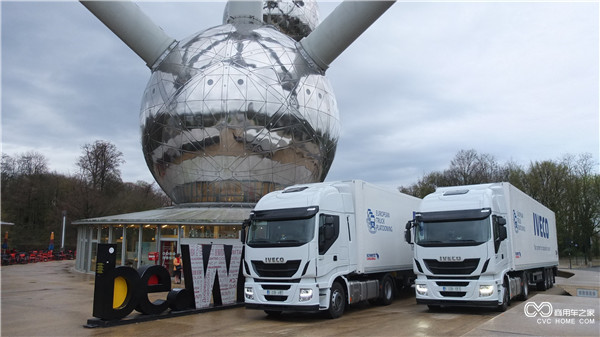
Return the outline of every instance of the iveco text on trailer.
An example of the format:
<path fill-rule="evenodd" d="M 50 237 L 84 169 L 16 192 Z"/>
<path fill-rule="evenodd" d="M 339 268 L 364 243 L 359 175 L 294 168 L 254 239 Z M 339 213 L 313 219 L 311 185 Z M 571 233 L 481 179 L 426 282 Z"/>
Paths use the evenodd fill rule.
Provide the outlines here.
<path fill-rule="evenodd" d="M 528 285 L 535 284 L 540 291 L 552 287 L 557 270 L 558 260 L 557 234 L 554 213 L 543 205 L 508 183 L 494 183 L 477 185 L 437 188 L 436 192 L 425 197 L 414 220 L 407 223 L 406 240 L 414 243 L 414 262 L 416 299 L 418 304 L 427 304 L 431 308 L 448 305 L 494 307 L 504 311 L 513 297 L 518 296 L 523 300 L 528 297 Z"/>
<path fill-rule="evenodd" d="M 395 288 L 409 285 L 414 277 L 412 270 L 412 248 L 403 238 L 404 224 L 413 217 L 413 212 L 419 205 L 420 199 L 390 189 L 386 189 L 361 181 L 332 182 L 298 185 L 265 195 L 257 204 L 251 215 L 246 242 L 244 264 L 246 308 L 263 310 L 273 315 L 286 311 L 326 311 L 331 318 L 342 316 L 346 305 L 365 300 L 387 304 L 392 302 Z"/>

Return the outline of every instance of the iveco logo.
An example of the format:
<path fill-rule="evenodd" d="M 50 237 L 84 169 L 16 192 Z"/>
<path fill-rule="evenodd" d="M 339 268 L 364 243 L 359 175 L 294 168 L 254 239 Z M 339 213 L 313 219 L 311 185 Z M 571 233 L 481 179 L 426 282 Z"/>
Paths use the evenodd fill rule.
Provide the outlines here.
<path fill-rule="evenodd" d="M 462 257 L 458 256 L 440 256 L 439 259 L 440 262 L 459 262 L 463 260 Z"/>
<path fill-rule="evenodd" d="M 285 263 L 285 259 L 282 257 L 265 257 L 264 262 L 265 263 L 270 264 Z"/>

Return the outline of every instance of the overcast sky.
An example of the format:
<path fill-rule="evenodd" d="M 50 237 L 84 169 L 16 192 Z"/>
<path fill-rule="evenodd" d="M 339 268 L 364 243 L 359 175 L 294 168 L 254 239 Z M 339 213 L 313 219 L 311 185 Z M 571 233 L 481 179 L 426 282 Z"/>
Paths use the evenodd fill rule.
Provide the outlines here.
<path fill-rule="evenodd" d="M 471 149 L 494 156 L 501 165 L 511 160 L 526 167 L 533 161 L 557 160 L 566 154 L 590 153 L 599 162 L 599 1 L 570 2 L 397 2 L 331 65 L 326 74 L 335 90 L 340 112 L 342 131 L 335 159 L 327 180 L 360 179 L 379 184 L 396 186 L 413 184 L 426 173 L 445 169 L 458 151 Z M 13 155 L 35 150 L 48 157 L 50 171 L 74 175 L 82 145 L 102 139 L 112 142 L 124 155 L 125 163 L 121 168 L 123 180 L 154 182 L 141 153 L 139 118 L 141 98 L 151 73 L 146 64 L 78 2 L 13 2 L 1 1 L 2 81 L 2 152 Z M 188 2 L 184 3 L 138 2 L 139 7 L 171 36 L 180 40 L 207 28 L 221 24 L 224 2 Z M 338 4 L 321 2 L 321 21 Z"/>

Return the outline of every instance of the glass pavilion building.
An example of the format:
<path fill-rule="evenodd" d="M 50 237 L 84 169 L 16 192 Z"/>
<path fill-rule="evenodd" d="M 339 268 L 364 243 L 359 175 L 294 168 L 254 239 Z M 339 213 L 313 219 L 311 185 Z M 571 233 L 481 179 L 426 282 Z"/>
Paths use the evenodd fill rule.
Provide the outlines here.
<path fill-rule="evenodd" d="M 180 244 L 231 244 L 239 242 L 241 226 L 244 219 L 248 218 L 253 204 L 204 204 L 200 206 L 196 205 L 176 206 L 141 212 L 79 220 L 72 223 L 78 228 L 76 270 L 95 273 L 97 249 L 99 243 L 111 243 L 116 244 L 117 256 L 116 266 L 130 266 L 136 268 L 146 265 L 160 264 L 170 270 L 175 253 L 179 252 Z"/>

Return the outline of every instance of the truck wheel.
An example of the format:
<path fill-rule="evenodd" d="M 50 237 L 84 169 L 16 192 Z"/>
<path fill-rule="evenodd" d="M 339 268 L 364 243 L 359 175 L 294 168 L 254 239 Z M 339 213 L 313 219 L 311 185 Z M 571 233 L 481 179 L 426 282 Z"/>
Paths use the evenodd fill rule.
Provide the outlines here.
<path fill-rule="evenodd" d="M 548 289 L 548 275 L 545 269 L 542 273 L 542 281 L 536 283 L 537 289 L 539 291 L 544 291 Z"/>
<path fill-rule="evenodd" d="M 345 308 L 346 301 L 345 297 L 345 293 L 342 287 L 339 282 L 334 282 L 331 288 L 330 293 L 330 300 L 329 307 L 327 311 L 328 316 L 333 319 L 340 317 L 343 313 Z"/>
<path fill-rule="evenodd" d="M 520 300 L 525 301 L 528 299 L 528 276 L 526 272 L 525 271 L 522 275 L 522 285 L 521 294 L 519 297 Z"/>
<path fill-rule="evenodd" d="M 498 311 L 502 312 L 506 311 L 508 307 L 510 304 L 510 297 L 508 283 L 505 281 L 503 285 L 504 290 L 503 293 L 504 293 L 503 298 L 503 302 L 497 307 Z"/>
<path fill-rule="evenodd" d="M 391 277 L 388 275 L 383 278 L 381 288 L 381 293 L 378 302 L 381 305 L 389 305 L 392 303 L 394 296 L 394 283 Z"/>

